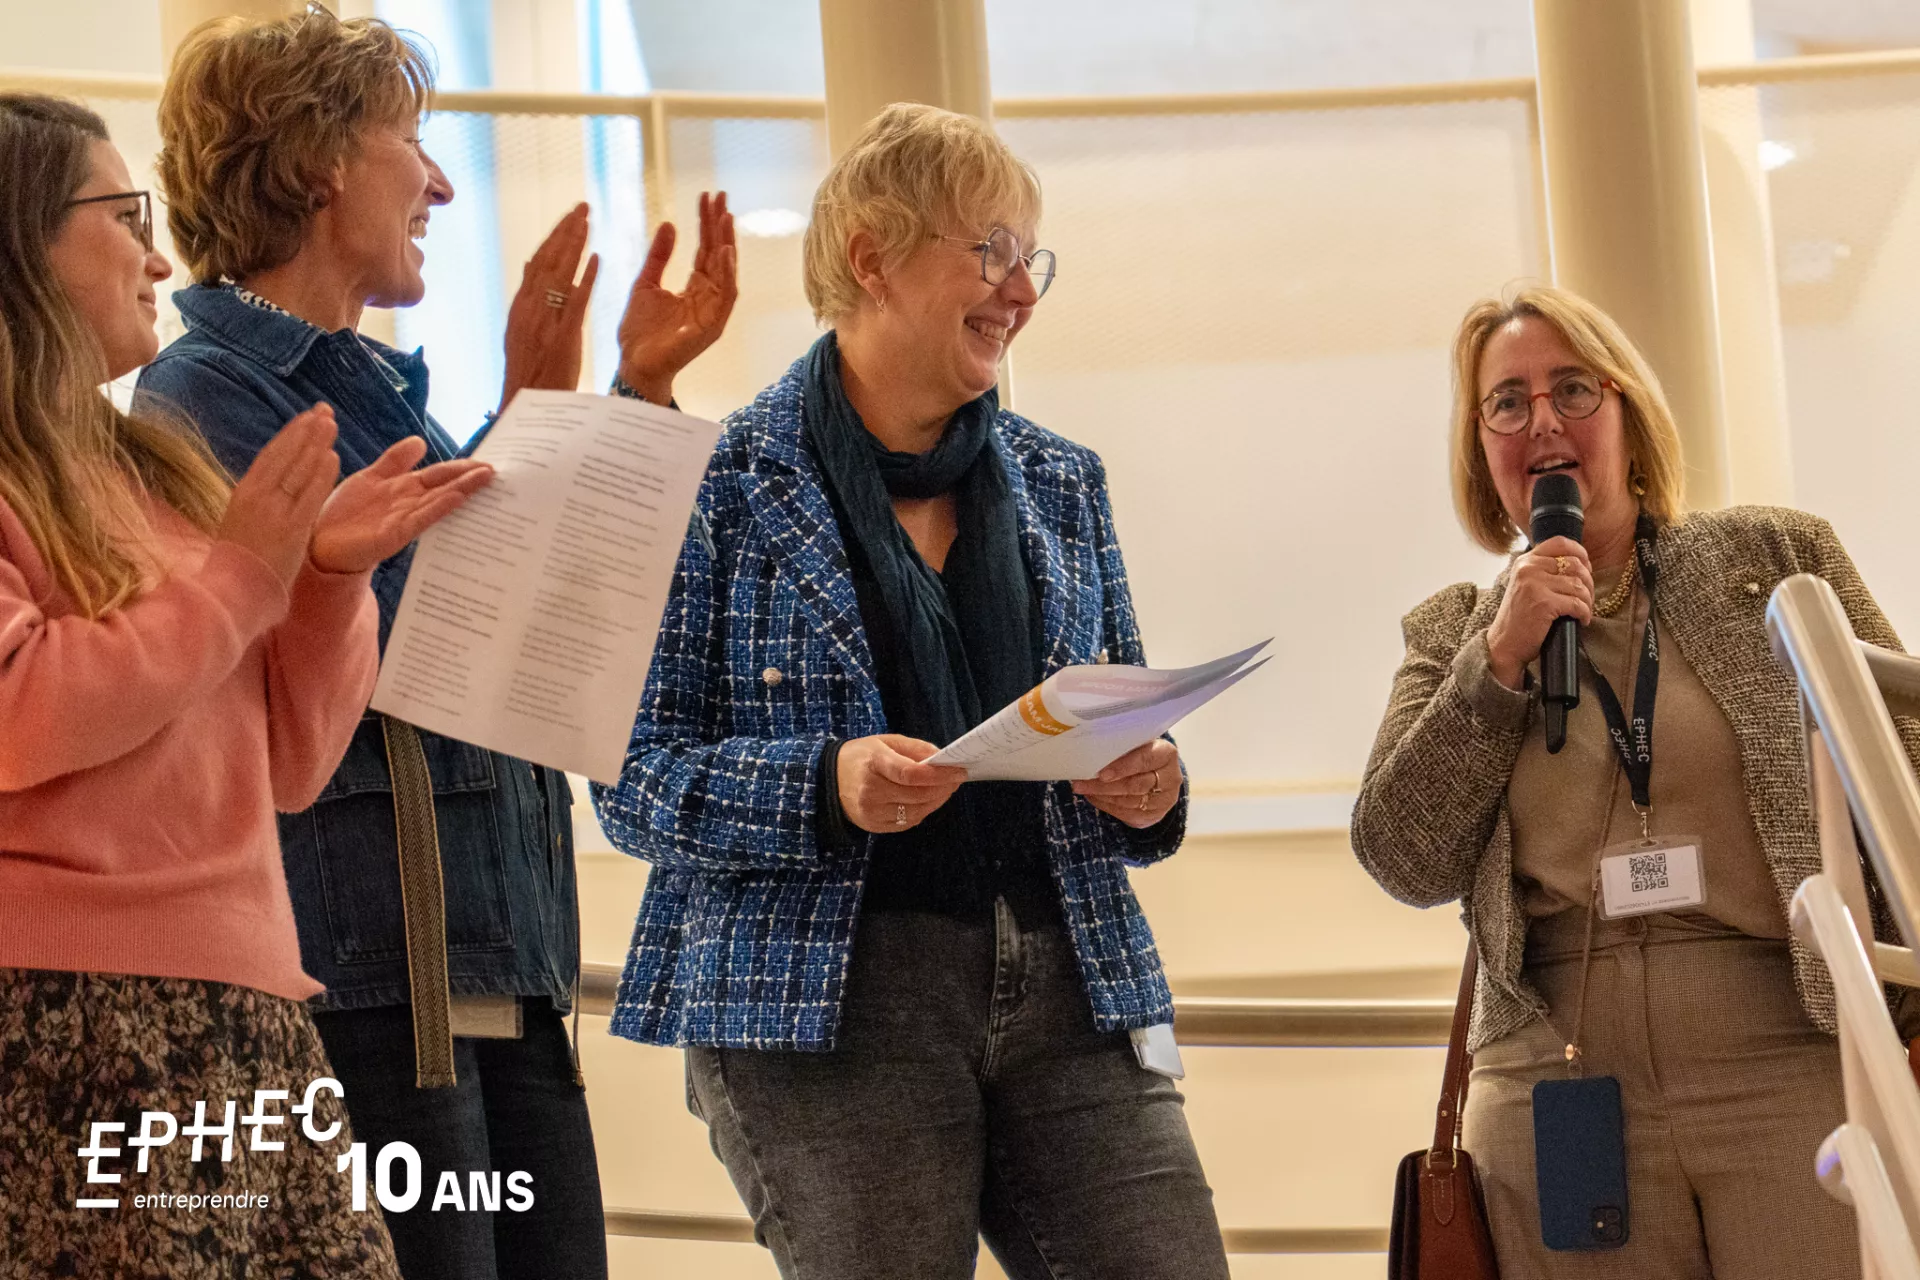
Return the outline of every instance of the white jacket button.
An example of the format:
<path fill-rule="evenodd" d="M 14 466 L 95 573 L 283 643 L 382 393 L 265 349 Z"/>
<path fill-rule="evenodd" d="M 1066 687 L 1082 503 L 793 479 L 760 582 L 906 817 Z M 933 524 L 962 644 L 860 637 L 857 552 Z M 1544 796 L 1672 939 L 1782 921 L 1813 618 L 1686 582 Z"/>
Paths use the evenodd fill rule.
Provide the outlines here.
<path fill-rule="evenodd" d="M 776 686 L 783 681 L 783 674 L 778 668 L 770 666 L 763 670 L 761 676 L 764 683 L 770 687 Z"/>

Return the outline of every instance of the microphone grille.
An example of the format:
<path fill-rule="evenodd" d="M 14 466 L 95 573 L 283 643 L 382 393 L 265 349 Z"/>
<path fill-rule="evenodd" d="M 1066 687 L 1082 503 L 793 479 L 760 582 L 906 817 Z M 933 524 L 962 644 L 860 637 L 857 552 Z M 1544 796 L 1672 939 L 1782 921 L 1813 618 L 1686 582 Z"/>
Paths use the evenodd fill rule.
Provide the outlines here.
<path fill-rule="evenodd" d="M 1530 537 L 1535 545 L 1555 536 L 1564 536 L 1579 541 L 1583 530 L 1583 514 L 1578 486 L 1573 476 L 1563 473 L 1552 473 L 1539 477 L 1533 489 Z"/>

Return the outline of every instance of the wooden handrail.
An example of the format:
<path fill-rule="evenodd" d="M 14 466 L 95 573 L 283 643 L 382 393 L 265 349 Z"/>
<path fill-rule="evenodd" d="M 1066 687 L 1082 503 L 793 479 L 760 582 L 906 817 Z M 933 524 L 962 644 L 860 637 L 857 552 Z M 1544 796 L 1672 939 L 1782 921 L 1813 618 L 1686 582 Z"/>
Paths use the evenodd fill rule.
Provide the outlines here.
<path fill-rule="evenodd" d="M 1804 82 L 1887 74 L 1920 74 L 1920 48 L 1822 55 L 1808 55 L 1698 68 L 1697 75 L 1701 88 L 1715 88 Z"/>
<path fill-rule="evenodd" d="M 1380 1253 L 1386 1250 L 1388 1231 L 1384 1228 L 1361 1227 L 1228 1228 L 1221 1232 L 1228 1254 L 1247 1255 Z M 748 1216 L 729 1214 L 703 1214 L 610 1207 L 605 1213 L 607 1235 L 727 1243 L 754 1243 L 753 1221 Z"/>
<path fill-rule="evenodd" d="M 1309 998 L 1175 997 L 1175 1032 L 1178 1042 L 1187 1046 L 1344 1048 L 1353 1047 L 1437 1047 L 1447 1042 L 1453 1005 L 1448 999 L 1367 999 L 1353 1000 Z M 611 1016 L 620 972 L 611 964 L 582 964 L 580 1000 L 584 1015 Z"/>
<path fill-rule="evenodd" d="M 1501 100 L 1531 101 L 1536 91 L 1531 77 L 1505 77 L 1427 83 L 1224 93 L 998 98 L 992 106 L 997 117 L 1012 119 L 1304 112 Z M 435 109 L 449 112 L 539 116 L 618 115 L 645 117 L 657 107 L 674 117 L 824 119 L 824 101 L 816 98 L 658 90 L 642 95 L 527 92 L 496 90 L 444 90 L 435 94 Z M 1810 55 L 1698 68 L 1701 88 L 1772 85 L 1896 74 L 1920 74 L 1920 49 L 1825 55 Z M 161 77 L 0 67 L 0 89 L 102 98 L 157 100 L 163 84 Z"/>

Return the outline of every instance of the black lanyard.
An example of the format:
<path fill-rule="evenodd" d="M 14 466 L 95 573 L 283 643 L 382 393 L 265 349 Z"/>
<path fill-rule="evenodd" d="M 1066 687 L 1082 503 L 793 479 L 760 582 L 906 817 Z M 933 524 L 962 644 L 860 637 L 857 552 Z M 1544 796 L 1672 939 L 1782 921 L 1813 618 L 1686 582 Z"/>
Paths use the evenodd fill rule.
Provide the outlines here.
<path fill-rule="evenodd" d="M 1636 808 L 1644 812 L 1651 807 L 1650 782 L 1653 759 L 1653 723 L 1659 676 L 1660 660 L 1654 601 L 1659 571 L 1654 550 L 1656 528 L 1644 513 L 1637 522 L 1634 551 L 1649 604 L 1635 686 L 1633 717 L 1630 726 L 1615 691 L 1582 645 L 1581 654 L 1590 668 L 1611 738 L 1628 780 Z"/>

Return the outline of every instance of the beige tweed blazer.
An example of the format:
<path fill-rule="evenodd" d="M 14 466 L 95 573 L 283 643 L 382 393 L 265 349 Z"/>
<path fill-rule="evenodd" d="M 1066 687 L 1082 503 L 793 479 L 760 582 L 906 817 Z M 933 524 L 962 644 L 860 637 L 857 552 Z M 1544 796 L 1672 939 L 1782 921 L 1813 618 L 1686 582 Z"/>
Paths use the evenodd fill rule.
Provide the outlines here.
<path fill-rule="evenodd" d="M 1351 845 L 1367 871 L 1396 899 L 1424 908 L 1456 900 L 1482 960 L 1469 1045 L 1475 1048 L 1505 1036 L 1546 1011 L 1545 1003 L 1521 974 L 1528 924 L 1514 876 L 1506 788 L 1538 699 L 1519 728 L 1483 718 L 1465 684 L 1485 664 L 1460 660 L 1463 650 L 1490 627 L 1508 582 L 1504 571 L 1490 589 L 1464 583 L 1448 587 L 1417 606 L 1403 621 L 1406 652 L 1367 766 L 1352 819 Z M 1769 650 L 1764 614 L 1774 586 L 1793 573 L 1814 572 L 1833 586 L 1859 638 L 1894 649 L 1900 642 L 1829 525 L 1818 517 L 1783 508 L 1738 507 L 1690 515 L 1661 531 L 1655 545 L 1661 573 L 1657 605 L 1664 627 L 1727 718 L 1737 739 L 1753 821 L 1784 911 L 1799 883 L 1821 869 L 1795 681 Z M 1812 1022 L 1831 1034 L 1835 1029 L 1834 993 L 1826 967 L 1795 939 L 1792 948 L 1798 994 Z M 1904 1036 L 1920 1030 L 1920 998 L 1903 991 L 1895 1016 Z M 1920 721 L 1895 719 L 1910 759 L 1920 766 Z M 1868 868 L 1880 939 L 1899 940 Z"/>

